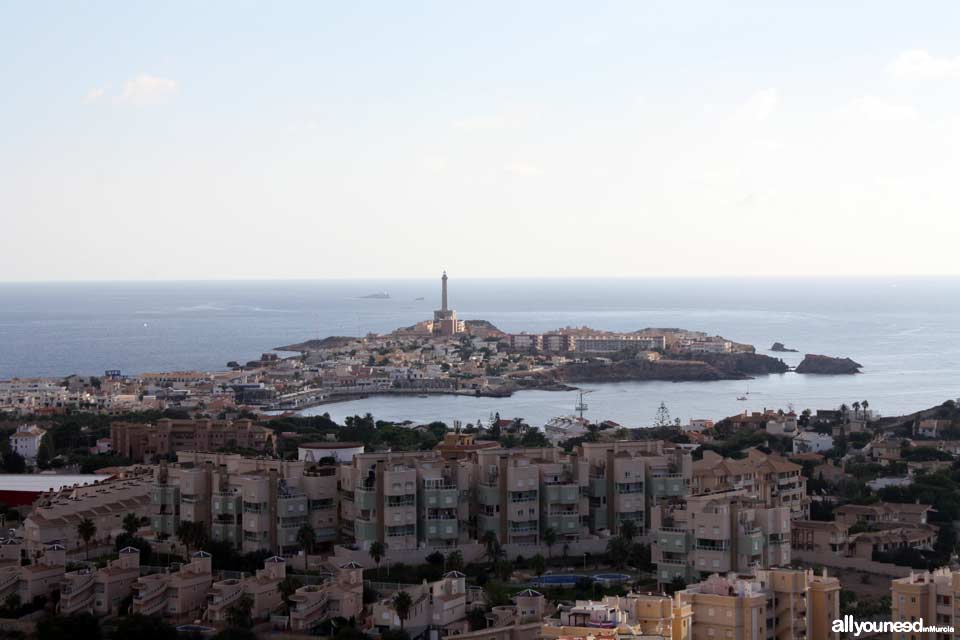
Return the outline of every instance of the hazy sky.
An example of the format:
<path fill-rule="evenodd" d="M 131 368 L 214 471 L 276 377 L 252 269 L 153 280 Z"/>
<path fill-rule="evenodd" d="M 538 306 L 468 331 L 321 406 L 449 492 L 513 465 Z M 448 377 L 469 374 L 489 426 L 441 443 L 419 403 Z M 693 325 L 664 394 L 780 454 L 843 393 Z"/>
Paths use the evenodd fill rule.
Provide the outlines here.
<path fill-rule="evenodd" d="M 442 267 L 459 276 L 602 276 L 755 274 L 959 274 L 956 244 L 960 236 L 960 3 L 954 2 L 756 2 L 278 2 L 0 2 L 0 280 L 435 276 Z"/>

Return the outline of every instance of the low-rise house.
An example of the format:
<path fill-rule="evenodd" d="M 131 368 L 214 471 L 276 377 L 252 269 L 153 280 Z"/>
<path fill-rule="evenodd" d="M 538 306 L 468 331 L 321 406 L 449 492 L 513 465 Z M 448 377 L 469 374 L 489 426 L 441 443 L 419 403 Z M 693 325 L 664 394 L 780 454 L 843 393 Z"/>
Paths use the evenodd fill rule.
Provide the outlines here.
<path fill-rule="evenodd" d="M 151 574 L 140 577 L 133 587 L 134 595 L 132 612 L 147 615 L 160 615 L 175 621 L 187 621 L 197 619 L 206 602 L 208 592 L 212 582 L 212 556 L 208 553 L 200 551 L 193 554 L 190 563 L 183 565 L 177 572 Z"/>
<path fill-rule="evenodd" d="M 817 453 L 827 451 L 833 448 L 834 444 L 833 436 L 819 433 L 812 431 L 805 431 L 796 435 L 792 443 L 794 453 L 801 453 L 812 452 Z"/>
<path fill-rule="evenodd" d="M 41 442 L 47 432 L 36 425 L 22 425 L 17 428 L 15 433 L 10 436 L 9 441 L 11 449 L 20 455 L 27 461 L 31 463 L 35 462 L 37 457 Z"/>
<path fill-rule="evenodd" d="M 871 458 L 875 461 L 884 464 L 891 462 L 900 460 L 903 446 L 900 440 L 879 440 L 869 443 Z"/>
<path fill-rule="evenodd" d="M 348 619 L 359 616 L 363 608 L 363 567 L 357 563 L 349 562 L 340 566 L 333 578 L 318 585 L 306 585 L 299 588 L 290 598 L 289 627 L 294 632 L 311 630 L 329 617 L 342 617 Z"/>
<path fill-rule="evenodd" d="M 60 587 L 65 572 L 66 550 L 62 545 L 50 545 L 30 564 L 24 566 L 14 565 L 7 565 L 0 568 L 0 601 L 13 593 L 17 594 L 23 603 L 31 602 L 37 597 L 49 595 Z"/>
<path fill-rule="evenodd" d="M 923 504 L 882 502 L 869 505 L 859 505 L 849 504 L 838 507 L 834 510 L 835 520 L 851 525 L 861 522 L 869 524 L 884 523 L 903 523 L 917 525 L 927 524 L 929 512 L 934 511 L 932 506 Z"/>
<path fill-rule="evenodd" d="M 223 623 L 227 621 L 230 608 L 245 596 L 252 602 L 251 617 L 255 620 L 265 619 L 281 604 L 282 598 L 278 585 L 286 578 L 286 561 L 281 557 L 275 556 L 265 560 L 263 569 L 258 570 L 255 576 L 238 579 L 226 579 L 215 582 L 207 596 L 206 619 L 215 623 Z"/>
<path fill-rule="evenodd" d="M 103 569 L 86 568 L 66 573 L 61 590 L 60 613 L 66 615 L 85 611 L 101 615 L 115 614 L 119 612 L 120 603 L 131 594 L 133 586 L 140 577 L 140 551 L 133 547 L 127 547 L 119 551 L 119 557 L 111 562 Z"/>
<path fill-rule="evenodd" d="M 913 435 L 918 437 L 931 438 L 937 438 L 942 436 L 944 431 L 949 428 L 952 424 L 951 420 L 937 419 L 922 419 L 914 422 L 913 429 Z"/>
<path fill-rule="evenodd" d="M 481 590 L 467 587 L 465 575 L 456 571 L 450 571 L 441 580 L 421 585 L 412 585 L 406 590 L 413 602 L 409 615 L 403 626 L 414 636 L 420 629 L 439 628 L 443 635 L 463 632 L 469 630 L 466 621 L 467 612 L 471 609 L 485 604 Z M 393 597 L 388 597 L 372 605 L 373 624 L 382 630 L 400 627 L 400 620 L 393 603 Z"/>

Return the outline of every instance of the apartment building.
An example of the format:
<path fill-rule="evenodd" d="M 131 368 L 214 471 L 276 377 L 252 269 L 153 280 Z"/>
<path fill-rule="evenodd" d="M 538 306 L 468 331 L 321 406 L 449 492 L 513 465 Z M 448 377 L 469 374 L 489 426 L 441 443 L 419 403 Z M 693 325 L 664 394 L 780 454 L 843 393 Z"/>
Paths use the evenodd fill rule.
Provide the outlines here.
<path fill-rule="evenodd" d="M 831 631 L 831 623 L 839 617 L 840 584 L 837 578 L 828 577 L 825 572 L 818 576 L 810 570 L 770 569 L 747 575 L 731 573 L 724 575 L 714 574 L 698 584 L 691 585 L 676 594 L 678 601 L 690 605 L 692 612 L 692 640 L 738 640 L 744 638 L 767 638 L 779 640 L 800 640 L 807 638 L 814 640 L 838 639 L 840 635 Z"/>
<path fill-rule="evenodd" d="M 179 452 L 177 465 L 161 464 L 151 493 L 151 515 L 154 532 L 162 536 L 174 536 L 181 521 L 204 522 L 212 540 L 229 542 L 243 552 L 268 551 L 279 555 L 297 552 L 297 532 L 306 523 L 313 527 L 318 544 L 330 544 L 337 539 L 338 506 L 337 502 L 338 464 L 330 461 L 319 463 L 253 458 L 232 454 Z"/>
<path fill-rule="evenodd" d="M 37 500 L 32 511 L 25 519 L 23 525 L 24 544 L 29 551 L 41 551 L 51 544 L 60 544 L 72 551 L 80 548 L 83 544 L 77 533 L 76 527 L 84 519 L 90 519 L 97 528 L 94 542 L 115 537 L 122 532 L 122 518 L 130 512 L 142 517 L 149 514 L 150 494 L 153 488 L 153 469 L 139 467 L 125 471 L 118 476 L 95 485 L 64 488 L 58 491 L 43 493 Z"/>
<path fill-rule="evenodd" d="M 66 615 L 85 611 L 99 615 L 117 614 L 122 601 L 131 594 L 134 585 L 140 577 L 140 551 L 132 546 L 120 550 L 117 559 L 110 561 L 107 567 L 101 569 L 86 568 L 64 573 L 59 606 L 61 614 Z"/>
<path fill-rule="evenodd" d="M 776 455 L 768 455 L 756 449 L 750 449 L 746 458 L 738 460 L 723 457 L 712 451 L 705 451 L 702 459 L 694 463 L 691 482 L 691 494 L 701 495 L 742 488 L 769 507 L 787 507 L 793 519 L 809 518 L 809 499 L 806 488 L 806 479 L 802 474 L 802 467 Z"/>
<path fill-rule="evenodd" d="M 339 616 L 347 619 L 359 617 L 363 609 L 363 568 L 355 563 L 347 563 L 338 567 L 334 577 L 318 585 L 306 585 L 298 588 L 290 598 L 289 626 L 292 631 L 306 631 L 316 626 L 326 619 Z"/>
<path fill-rule="evenodd" d="M 252 620 L 266 619 L 283 601 L 279 586 L 286 576 L 286 562 L 283 557 L 275 556 L 265 559 L 263 569 L 257 570 L 254 576 L 237 579 L 231 578 L 214 582 L 207 595 L 205 616 L 208 621 L 215 623 L 223 623 L 227 621 L 230 609 L 245 596 L 252 602 L 251 613 Z"/>
<path fill-rule="evenodd" d="M 111 445 L 114 452 L 135 461 L 147 461 L 159 456 L 165 456 L 182 451 L 214 452 L 226 448 L 248 449 L 259 452 L 274 452 L 276 443 L 272 430 L 256 425 L 251 420 L 212 420 L 208 419 L 186 420 L 159 419 L 156 424 L 143 423 L 116 422 L 111 425 Z"/>
<path fill-rule="evenodd" d="M 178 622 L 191 621 L 199 618 L 201 612 L 207 601 L 207 594 L 212 583 L 212 556 L 208 553 L 199 551 L 192 554 L 190 562 L 182 566 L 178 571 L 170 573 L 158 573 L 141 576 L 133 586 L 132 612 L 147 615 L 160 615 Z"/>
<path fill-rule="evenodd" d="M 651 546 L 652 560 L 657 566 L 657 578 L 660 583 L 668 583 L 676 579 L 691 581 L 716 573 L 735 571 L 749 573 L 759 568 L 790 564 L 790 510 L 786 507 L 769 507 L 746 488 L 664 501 L 651 511 Z"/>
<path fill-rule="evenodd" d="M 684 496 L 690 491 L 692 461 L 689 453 L 680 448 L 675 448 L 659 441 L 616 441 L 608 442 L 582 443 L 577 450 L 577 462 L 587 468 L 588 477 L 586 487 L 589 500 L 589 527 L 591 531 L 607 530 L 616 535 L 623 521 L 631 520 L 636 524 L 641 534 L 651 527 L 646 504 L 657 504 L 663 500 Z"/>
<path fill-rule="evenodd" d="M 931 572 L 913 572 L 907 577 L 891 580 L 891 622 L 912 622 L 923 620 L 925 626 L 953 626 L 956 630 L 960 625 L 960 571 L 953 571 L 947 566 Z M 891 634 L 892 640 L 916 640 L 929 637 L 938 640 L 951 640 L 954 636 L 950 634 L 918 634 L 914 632 L 904 633 L 897 632 Z"/>

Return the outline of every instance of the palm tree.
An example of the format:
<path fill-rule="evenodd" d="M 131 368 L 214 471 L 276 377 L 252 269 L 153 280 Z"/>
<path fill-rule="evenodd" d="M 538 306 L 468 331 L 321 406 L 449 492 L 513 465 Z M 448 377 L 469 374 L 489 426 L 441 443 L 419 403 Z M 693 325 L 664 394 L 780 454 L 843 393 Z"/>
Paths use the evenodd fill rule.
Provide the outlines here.
<path fill-rule="evenodd" d="M 139 528 L 140 524 L 140 519 L 135 513 L 129 513 L 124 516 L 122 523 L 122 527 L 129 536 L 134 536 Z"/>
<path fill-rule="evenodd" d="M 409 616 L 410 610 L 413 604 L 411 596 L 405 591 L 399 591 L 395 596 L 393 600 L 393 604 L 400 622 L 400 629 L 403 630 L 405 621 Z"/>
<path fill-rule="evenodd" d="M 852 403 L 852 407 L 854 411 L 854 415 L 855 419 L 859 419 L 859 415 L 860 415 L 859 411 L 861 406 L 859 402 L 855 401 Z"/>
<path fill-rule="evenodd" d="M 544 543 L 548 549 L 548 556 L 552 558 L 552 547 L 557 541 L 557 537 L 555 529 L 552 527 L 547 527 L 542 534 L 542 538 Z"/>
<path fill-rule="evenodd" d="M 619 537 L 609 538 L 607 546 L 607 551 L 608 561 L 615 567 L 619 568 L 623 566 L 629 553 L 629 548 L 625 541 Z"/>
<path fill-rule="evenodd" d="M 869 406 L 869 402 L 866 400 L 864 400 L 860 403 L 862 408 L 863 413 L 863 417 L 865 424 L 868 420 L 868 415 L 867 410 Z"/>
<path fill-rule="evenodd" d="M 530 561 L 530 565 L 534 572 L 536 576 L 541 576 L 545 572 L 546 566 L 546 561 L 541 554 L 537 553 Z"/>
<path fill-rule="evenodd" d="M 304 524 L 299 529 L 296 535 L 296 540 L 303 550 L 305 562 L 304 563 L 304 571 L 309 570 L 309 555 L 316 544 L 316 533 L 313 527 L 308 524 Z"/>
<path fill-rule="evenodd" d="M 202 547 L 207 541 L 207 534 L 204 522 L 182 521 L 177 528 L 175 534 L 179 541 L 186 547 L 188 555 L 192 549 L 196 549 Z"/>
<path fill-rule="evenodd" d="M 841 419 L 841 423 L 847 423 L 847 415 L 850 408 L 845 403 L 840 406 Z"/>
<path fill-rule="evenodd" d="M 620 529 L 619 534 L 628 544 L 632 542 L 637 535 L 638 529 L 635 520 L 626 520 L 620 523 Z"/>
<path fill-rule="evenodd" d="M 496 561 L 501 552 L 499 543 L 496 535 L 492 530 L 487 530 L 480 539 L 480 542 L 486 547 L 486 554 L 491 563 Z"/>
<path fill-rule="evenodd" d="M 369 554 L 376 564 L 378 577 L 380 576 L 380 569 L 379 569 L 381 560 L 386 552 L 386 547 L 384 543 L 375 540 L 370 546 L 369 550 Z"/>
<path fill-rule="evenodd" d="M 460 550 L 454 550 L 446 557 L 446 565 L 448 570 L 453 571 L 462 571 L 464 561 L 462 553 Z"/>
<path fill-rule="evenodd" d="M 83 540 L 85 544 L 87 560 L 89 558 L 89 544 L 91 539 L 95 536 L 97 529 L 95 523 L 88 518 L 84 518 L 77 526 L 76 529 L 78 534 Z"/>

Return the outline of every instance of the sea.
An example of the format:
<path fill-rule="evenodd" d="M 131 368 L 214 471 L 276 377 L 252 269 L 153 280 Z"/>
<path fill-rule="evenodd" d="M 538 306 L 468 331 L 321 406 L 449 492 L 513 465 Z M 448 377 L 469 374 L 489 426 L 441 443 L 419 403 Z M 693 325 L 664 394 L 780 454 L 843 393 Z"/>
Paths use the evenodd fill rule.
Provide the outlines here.
<path fill-rule="evenodd" d="M 682 382 L 639 382 L 585 385 L 586 417 L 634 427 L 650 426 L 662 402 L 674 419 L 720 418 L 747 410 L 827 408 L 865 400 L 882 415 L 906 414 L 960 396 L 960 278 L 879 277 L 865 278 L 458 279 L 450 277 L 450 301 L 461 319 L 486 319 L 506 332 L 535 332 L 573 325 L 625 332 L 648 327 L 677 327 L 722 335 L 735 341 L 753 344 L 764 354 L 776 340 L 799 353 L 772 354 L 795 366 L 806 353 L 850 357 L 863 365 L 863 373 L 851 376 L 767 375 L 747 381 Z M 428 318 L 439 305 L 440 280 L 427 279 L 252 281 L 0 283 L 0 378 L 97 374 L 116 368 L 126 374 L 178 370 L 224 370 L 228 361 L 247 361 L 282 345 L 318 337 L 384 332 Z M 535 425 L 574 412 L 578 392 L 525 391 L 508 398 L 375 396 L 306 409 L 305 414 L 329 413 L 336 420 L 365 412 L 386 420 L 486 422 L 492 415 L 523 418 Z M 384 292 L 389 298 L 366 297 Z"/>

